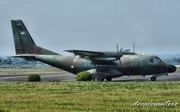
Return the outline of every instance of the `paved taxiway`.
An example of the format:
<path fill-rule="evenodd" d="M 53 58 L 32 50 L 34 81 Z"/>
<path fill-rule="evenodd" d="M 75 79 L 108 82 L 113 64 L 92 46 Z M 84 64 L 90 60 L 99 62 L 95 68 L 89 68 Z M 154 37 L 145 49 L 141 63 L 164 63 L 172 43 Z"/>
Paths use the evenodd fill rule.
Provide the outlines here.
<path fill-rule="evenodd" d="M 40 77 L 41 75 L 41 80 L 44 81 L 48 81 L 46 82 L 50 81 L 52 82 L 53 81 L 75 81 L 75 77 L 77 76 L 70 73 L 61 73 L 59 74 L 41 74 Z M 0 75 L 0 81 L 27 81 L 29 75 L 22 75 L 24 74 L 15 75 L 11 74 L 13 75 Z M 132 81 L 137 78 L 138 78 L 142 81 L 150 81 L 151 75 L 147 76 L 144 76 L 146 77 L 140 76 L 124 76 L 116 78 L 113 78 L 112 81 L 125 82 Z M 167 75 L 169 76 L 162 76 L 157 78 L 156 81 L 180 81 L 180 71 L 176 71 L 175 73 L 171 73 Z"/>

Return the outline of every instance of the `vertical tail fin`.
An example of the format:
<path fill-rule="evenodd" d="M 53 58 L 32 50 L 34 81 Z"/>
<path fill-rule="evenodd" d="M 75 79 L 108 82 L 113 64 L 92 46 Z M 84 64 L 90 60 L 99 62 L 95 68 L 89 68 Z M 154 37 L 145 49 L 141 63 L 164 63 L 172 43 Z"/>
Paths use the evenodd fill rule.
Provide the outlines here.
<path fill-rule="evenodd" d="M 36 46 L 36 45 L 28 31 L 22 21 L 23 20 L 11 20 L 12 27 L 14 40 L 15 46 L 16 54 L 38 54 L 53 55 L 58 55 L 58 53 L 53 52 L 46 49 L 42 48 L 38 46 Z"/>

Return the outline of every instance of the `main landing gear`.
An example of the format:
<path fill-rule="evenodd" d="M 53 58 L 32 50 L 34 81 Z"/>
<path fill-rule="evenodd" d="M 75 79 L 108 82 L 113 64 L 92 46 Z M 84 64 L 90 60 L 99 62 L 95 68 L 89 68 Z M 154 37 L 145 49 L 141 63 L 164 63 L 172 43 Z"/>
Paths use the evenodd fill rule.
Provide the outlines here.
<path fill-rule="evenodd" d="M 106 78 L 107 81 L 112 81 L 112 78 Z"/>
<path fill-rule="evenodd" d="M 97 81 L 104 81 L 104 78 L 98 78 Z"/>
<path fill-rule="evenodd" d="M 156 81 L 156 77 L 151 77 L 151 81 Z"/>
<path fill-rule="evenodd" d="M 97 78 L 97 80 L 98 81 L 104 81 L 104 78 Z M 112 81 L 112 78 L 106 78 L 107 81 Z M 96 79 L 94 78 L 93 77 L 92 81 L 95 81 Z"/>

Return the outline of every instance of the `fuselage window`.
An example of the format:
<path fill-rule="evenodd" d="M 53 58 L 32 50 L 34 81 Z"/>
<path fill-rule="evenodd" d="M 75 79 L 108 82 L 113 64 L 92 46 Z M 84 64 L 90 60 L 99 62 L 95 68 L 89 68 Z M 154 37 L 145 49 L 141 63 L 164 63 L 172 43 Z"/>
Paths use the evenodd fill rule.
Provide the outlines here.
<path fill-rule="evenodd" d="M 156 58 L 157 62 L 161 62 L 162 61 L 158 58 Z"/>
<path fill-rule="evenodd" d="M 154 60 L 152 59 L 150 59 L 150 63 L 154 63 Z"/>
<path fill-rule="evenodd" d="M 84 63 L 84 66 L 91 66 L 90 63 Z"/>
<path fill-rule="evenodd" d="M 159 58 L 155 57 L 156 58 L 152 58 L 148 61 L 151 63 L 157 63 L 162 62 Z"/>

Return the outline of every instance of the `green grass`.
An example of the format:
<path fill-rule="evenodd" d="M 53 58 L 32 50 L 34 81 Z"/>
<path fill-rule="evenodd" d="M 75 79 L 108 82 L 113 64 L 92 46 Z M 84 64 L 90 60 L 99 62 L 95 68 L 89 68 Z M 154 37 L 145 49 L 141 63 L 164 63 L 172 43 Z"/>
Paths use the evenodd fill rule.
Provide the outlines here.
<path fill-rule="evenodd" d="M 180 105 L 176 106 L 161 106 L 157 107 L 153 106 L 133 106 L 133 104 L 139 100 L 141 102 L 148 103 L 151 99 L 155 103 L 163 103 L 169 101 L 176 103 L 180 103 L 180 82 L 0 82 L 0 112 L 8 111 L 17 112 L 39 112 L 60 111 L 62 112 L 73 111 L 77 112 L 82 111 L 97 111 L 101 112 L 108 111 L 106 112 L 115 111 L 121 111 L 128 112 L 126 111 L 137 112 L 143 112 L 147 111 L 151 112 L 155 111 L 168 112 L 172 111 L 176 112 L 180 111 Z"/>
<path fill-rule="evenodd" d="M 15 74 L 58 74 L 64 72 L 65 72 L 65 71 L 55 68 L 49 68 L 51 69 L 45 68 L 40 69 L 30 68 L 0 68 L 0 75 Z"/>

